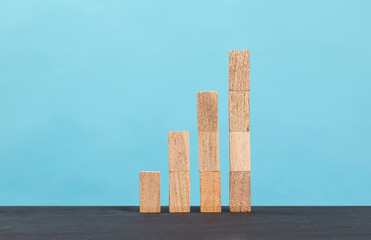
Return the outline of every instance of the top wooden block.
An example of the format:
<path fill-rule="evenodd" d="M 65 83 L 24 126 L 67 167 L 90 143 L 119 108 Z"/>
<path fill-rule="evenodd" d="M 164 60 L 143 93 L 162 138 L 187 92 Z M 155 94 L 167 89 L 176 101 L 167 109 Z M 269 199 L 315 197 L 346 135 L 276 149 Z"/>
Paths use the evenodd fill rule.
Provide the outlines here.
<path fill-rule="evenodd" d="M 168 140 L 169 162 L 169 172 L 189 172 L 190 170 L 190 166 L 189 143 L 189 132 L 187 131 L 171 131 L 169 132 L 168 133 Z"/>
<path fill-rule="evenodd" d="M 218 96 L 216 91 L 208 91 L 206 92 L 198 92 L 197 95 L 197 109 L 198 127 L 198 131 L 206 132 L 217 131 L 218 131 Z"/>
<path fill-rule="evenodd" d="M 249 91 L 250 89 L 250 53 L 247 49 L 243 51 L 230 51 L 229 54 L 229 90 L 232 91 Z"/>

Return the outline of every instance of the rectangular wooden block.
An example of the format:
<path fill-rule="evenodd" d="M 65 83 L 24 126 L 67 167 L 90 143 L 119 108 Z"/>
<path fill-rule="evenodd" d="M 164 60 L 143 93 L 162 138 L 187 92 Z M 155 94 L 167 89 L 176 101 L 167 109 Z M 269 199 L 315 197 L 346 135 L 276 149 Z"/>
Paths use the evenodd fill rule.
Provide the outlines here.
<path fill-rule="evenodd" d="M 219 133 L 217 132 L 198 132 L 198 140 L 199 162 L 199 170 L 200 172 L 207 171 L 219 171 L 220 169 L 219 156 Z"/>
<path fill-rule="evenodd" d="M 230 172 L 230 212 L 251 212 L 251 190 L 250 175 L 250 171 L 244 171 L 242 172 Z"/>
<path fill-rule="evenodd" d="M 189 143 L 189 132 L 187 131 L 171 131 L 169 132 L 168 133 L 168 140 L 169 162 L 169 172 L 177 171 L 181 172 L 185 172 L 190 171 L 190 166 Z"/>
<path fill-rule="evenodd" d="M 250 171 L 251 169 L 250 146 L 250 132 L 230 132 L 229 135 L 229 146 L 230 156 L 229 154 L 230 160 L 230 171 Z"/>
<path fill-rule="evenodd" d="M 250 115 L 249 96 L 249 92 L 247 91 L 229 91 L 229 127 L 230 131 L 249 131 L 250 129 Z"/>
<path fill-rule="evenodd" d="M 169 175 L 169 212 L 171 213 L 184 212 L 190 212 L 190 172 L 170 172 Z"/>
<path fill-rule="evenodd" d="M 221 185 L 220 172 L 200 172 L 200 206 L 201 212 L 221 212 Z"/>
<path fill-rule="evenodd" d="M 140 212 L 143 213 L 158 213 L 161 211 L 160 194 L 160 172 L 140 172 L 139 176 L 140 186 Z"/>
<path fill-rule="evenodd" d="M 242 51 L 230 51 L 229 54 L 229 90 L 232 91 L 249 91 L 250 89 L 250 53 L 247 49 Z"/>
<path fill-rule="evenodd" d="M 216 91 L 210 91 L 206 92 L 198 92 L 197 95 L 197 109 L 198 127 L 198 131 L 204 131 L 208 132 L 213 131 L 218 131 L 218 96 Z"/>

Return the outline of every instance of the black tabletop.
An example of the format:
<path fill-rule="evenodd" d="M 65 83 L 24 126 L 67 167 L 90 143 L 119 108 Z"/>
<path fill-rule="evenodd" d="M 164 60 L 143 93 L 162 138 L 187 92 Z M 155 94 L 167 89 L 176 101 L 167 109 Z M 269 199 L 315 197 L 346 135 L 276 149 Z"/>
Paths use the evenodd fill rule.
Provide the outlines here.
<path fill-rule="evenodd" d="M 139 214 L 139 207 L 0 207 L 0 239 L 51 240 L 66 239 L 70 240 L 99 239 L 113 240 L 118 239 L 279 239 L 287 240 L 292 239 L 352 239 L 371 239 L 371 207 L 252 207 L 252 213 L 228 213 L 228 207 L 223 207 L 223 213 L 199 213 L 199 207 L 191 207 L 191 213 L 185 214 L 168 214 L 168 207 L 163 207 L 161 214 Z"/>

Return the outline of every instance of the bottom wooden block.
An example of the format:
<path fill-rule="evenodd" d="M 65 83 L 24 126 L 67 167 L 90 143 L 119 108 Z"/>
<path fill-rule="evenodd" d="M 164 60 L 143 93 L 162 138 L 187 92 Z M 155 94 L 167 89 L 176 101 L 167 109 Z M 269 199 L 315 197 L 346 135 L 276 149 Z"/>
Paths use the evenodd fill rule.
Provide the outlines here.
<path fill-rule="evenodd" d="M 230 212 L 251 212 L 251 192 L 250 175 L 250 171 L 242 171 L 240 172 L 234 171 L 230 173 Z"/>
<path fill-rule="evenodd" d="M 140 212 L 143 213 L 158 213 L 161 211 L 160 194 L 160 172 L 140 172 L 139 176 L 140 186 Z"/>
<path fill-rule="evenodd" d="M 169 175 L 169 212 L 171 213 L 184 212 L 190 212 L 190 172 L 170 172 Z"/>
<path fill-rule="evenodd" d="M 200 172 L 200 208 L 201 212 L 221 212 L 221 185 L 220 172 Z"/>

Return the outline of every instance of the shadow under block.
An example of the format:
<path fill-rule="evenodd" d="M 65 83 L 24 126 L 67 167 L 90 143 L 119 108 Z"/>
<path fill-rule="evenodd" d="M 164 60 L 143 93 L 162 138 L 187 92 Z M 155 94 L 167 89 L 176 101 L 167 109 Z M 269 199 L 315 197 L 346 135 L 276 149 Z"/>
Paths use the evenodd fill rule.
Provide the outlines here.
<path fill-rule="evenodd" d="M 229 91 L 229 130 L 232 131 L 249 131 L 250 127 L 250 117 L 249 96 L 249 92 L 247 91 Z"/>
<path fill-rule="evenodd" d="M 190 172 L 170 172 L 169 175 L 169 212 L 171 213 L 184 212 L 190 212 Z"/>
<path fill-rule="evenodd" d="M 168 133 L 168 140 L 169 162 L 169 172 L 189 172 L 190 170 L 190 166 L 189 143 L 189 132 L 187 131 L 171 131 L 169 132 Z"/>
<path fill-rule="evenodd" d="M 232 91 L 249 91 L 250 89 L 250 53 L 247 49 L 242 51 L 230 51 L 229 54 L 229 90 Z"/>
<path fill-rule="evenodd" d="M 158 213 L 161 211 L 160 200 L 160 172 L 140 172 L 139 176 L 140 188 L 140 212 L 143 213 Z"/>
<path fill-rule="evenodd" d="M 199 163 L 199 170 L 200 172 L 211 171 L 219 171 L 220 169 L 219 158 L 219 134 L 216 130 L 216 132 L 198 132 L 198 141 Z"/>
<path fill-rule="evenodd" d="M 209 132 L 214 131 L 218 131 L 218 96 L 216 91 L 209 91 L 207 92 L 198 92 L 197 95 L 197 111 L 198 127 L 198 131 Z"/>
<path fill-rule="evenodd" d="M 230 163 L 230 171 L 250 171 L 251 169 L 250 145 L 250 132 L 230 132 L 229 135 L 229 144 L 230 157 L 229 155 Z"/>
<path fill-rule="evenodd" d="M 250 171 L 244 171 L 240 172 L 230 172 L 230 181 L 229 179 L 230 185 L 230 212 L 251 212 L 251 192 L 250 175 Z"/>
<path fill-rule="evenodd" d="M 203 212 L 221 212 L 221 185 L 220 172 L 200 172 L 200 207 L 200 211 Z"/>

